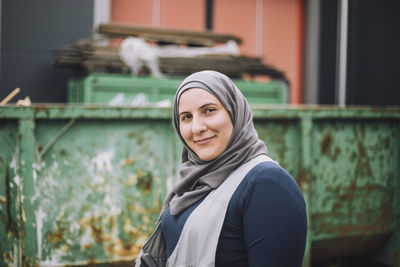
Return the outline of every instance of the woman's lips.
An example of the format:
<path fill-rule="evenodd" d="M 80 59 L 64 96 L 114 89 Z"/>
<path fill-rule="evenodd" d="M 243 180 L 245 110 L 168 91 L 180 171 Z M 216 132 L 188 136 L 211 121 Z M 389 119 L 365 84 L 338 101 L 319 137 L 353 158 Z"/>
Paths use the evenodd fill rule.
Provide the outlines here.
<path fill-rule="evenodd" d="M 204 138 L 199 140 L 194 141 L 195 144 L 198 145 L 205 145 L 211 142 L 212 140 L 215 136 L 211 136 L 213 137 Z"/>

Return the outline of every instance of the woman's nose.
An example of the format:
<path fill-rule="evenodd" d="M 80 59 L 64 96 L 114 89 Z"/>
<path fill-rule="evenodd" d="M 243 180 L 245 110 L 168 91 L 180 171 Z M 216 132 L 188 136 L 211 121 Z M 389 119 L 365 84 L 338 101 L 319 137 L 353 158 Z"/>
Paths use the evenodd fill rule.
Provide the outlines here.
<path fill-rule="evenodd" d="M 193 134 L 199 134 L 207 130 L 207 127 L 205 123 L 201 117 L 202 116 L 193 116 L 192 125 L 192 130 Z"/>

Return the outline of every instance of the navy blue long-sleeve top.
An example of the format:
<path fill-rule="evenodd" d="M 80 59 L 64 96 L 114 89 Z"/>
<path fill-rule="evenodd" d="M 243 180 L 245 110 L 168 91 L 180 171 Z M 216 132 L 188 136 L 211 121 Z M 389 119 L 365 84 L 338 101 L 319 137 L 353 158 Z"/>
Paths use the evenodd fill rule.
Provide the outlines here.
<path fill-rule="evenodd" d="M 216 253 L 216 266 L 243 267 L 247 266 L 251 267 L 280 266 L 288 267 L 301 266 L 305 248 L 307 229 L 306 206 L 300 189 L 294 180 L 283 168 L 272 162 L 263 162 L 254 167 L 241 182 L 230 200 L 220 235 Z M 176 216 L 170 215 L 169 208 L 163 213 L 161 227 L 167 246 L 167 256 L 171 255 L 177 243 L 184 225 L 189 215 L 203 201 L 201 200 Z"/>

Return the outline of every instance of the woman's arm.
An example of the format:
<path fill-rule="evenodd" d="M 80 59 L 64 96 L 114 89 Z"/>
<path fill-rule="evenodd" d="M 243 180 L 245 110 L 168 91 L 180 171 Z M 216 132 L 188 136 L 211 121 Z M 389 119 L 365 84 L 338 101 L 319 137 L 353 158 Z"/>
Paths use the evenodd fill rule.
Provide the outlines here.
<path fill-rule="evenodd" d="M 297 185 L 293 179 L 286 171 L 279 167 L 273 168 L 259 168 L 255 174 L 255 179 L 251 184 L 244 199 L 244 203 L 245 209 L 243 215 L 243 232 L 248 255 L 248 262 L 250 267 L 261 266 L 283 266 L 287 267 L 296 266 L 301 266 L 305 248 L 307 228 L 306 209 L 303 197 Z"/>

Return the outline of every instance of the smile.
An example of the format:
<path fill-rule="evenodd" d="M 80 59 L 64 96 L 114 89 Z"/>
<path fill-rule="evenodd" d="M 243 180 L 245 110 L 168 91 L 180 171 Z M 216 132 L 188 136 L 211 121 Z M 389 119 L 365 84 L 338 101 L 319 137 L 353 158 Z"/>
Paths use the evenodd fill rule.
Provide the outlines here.
<path fill-rule="evenodd" d="M 214 136 L 206 138 L 199 140 L 194 140 L 194 143 L 198 145 L 205 145 L 212 141 L 213 137 L 214 138 L 216 137 Z"/>

